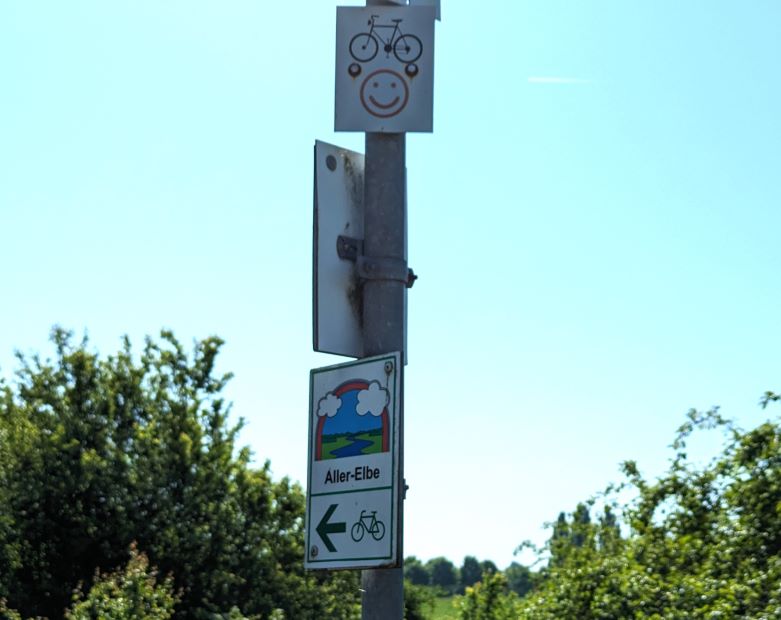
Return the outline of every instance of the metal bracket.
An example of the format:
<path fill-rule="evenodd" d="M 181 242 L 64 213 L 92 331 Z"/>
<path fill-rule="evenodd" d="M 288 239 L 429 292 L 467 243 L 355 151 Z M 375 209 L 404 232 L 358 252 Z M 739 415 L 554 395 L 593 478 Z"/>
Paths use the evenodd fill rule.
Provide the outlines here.
<path fill-rule="evenodd" d="M 383 257 L 369 257 L 361 255 L 357 258 L 356 265 L 358 276 L 367 280 L 386 280 L 407 282 L 408 278 L 408 268 L 405 260 Z"/>
<path fill-rule="evenodd" d="M 359 256 L 363 254 L 363 240 L 341 235 L 337 239 L 337 253 L 339 258 L 355 262 Z"/>
<path fill-rule="evenodd" d="M 382 257 L 367 257 L 360 254 L 356 262 L 356 269 L 359 277 L 366 280 L 383 280 L 398 281 L 404 283 L 407 288 L 411 288 L 418 276 L 408 267 L 405 260 Z"/>
<path fill-rule="evenodd" d="M 363 240 L 350 237 L 341 234 L 337 239 L 337 253 L 340 258 L 356 263 L 356 270 L 358 277 L 364 280 L 387 280 L 403 282 L 407 288 L 411 288 L 418 277 L 407 265 L 406 261 L 398 259 L 379 257 L 367 257 L 363 255 Z"/>

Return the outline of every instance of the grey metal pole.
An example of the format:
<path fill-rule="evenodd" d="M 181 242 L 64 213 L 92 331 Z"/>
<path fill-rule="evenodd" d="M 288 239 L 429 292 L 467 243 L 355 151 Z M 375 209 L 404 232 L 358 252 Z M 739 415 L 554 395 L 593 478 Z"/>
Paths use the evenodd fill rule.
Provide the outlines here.
<path fill-rule="evenodd" d="M 374 259 L 381 266 L 405 266 L 406 227 L 405 188 L 405 134 L 367 133 L 365 143 L 364 196 L 364 255 L 370 265 Z M 402 351 L 402 364 L 406 354 L 404 350 L 406 284 L 397 275 L 407 269 L 389 269 L 398 272 L 393 279 L 375 278 L 365 280 L 363 288 L 363 321 L 364 355 L 369 356 L 395 351 Z M 404 613 L 403 590 L 403 566 L 398 568 L 363 570 L 362 575 L 362 620 L 402 620 Z M 404 449 L 404 387 L 403 382 L 401 386 L 400 421 L 400 459 L 398 511 L 399 525 L 399 539 L 403 544 Z"/>
<path fill-rule="evenodd" d="M 406 145 L 405 134 L 366 133 L 365 143 L 364 194 L 364 255 L 368 260 L 379 259 L 387 265 L 402 264 L 406 261 Z M 395 351 L 402 351 L 402 365 L 406 356 L 405 346 L 405 318 L 406 284 L 398 279 L 372 279 L 365 280 L 363 288 L 363 331 L 364 355 L 372 356 Z M 390 569 L 372 569 L 362 571 L 362 620 L 402 620 L 404 615 L 403 565 L 404 429 L 404 386 L 402 381 L 400 410 L 399 467 L 398 530 L 401 549 L 400 567 Z M 390 4 L 385 0 L 366 0 L 366 6 Z"/>

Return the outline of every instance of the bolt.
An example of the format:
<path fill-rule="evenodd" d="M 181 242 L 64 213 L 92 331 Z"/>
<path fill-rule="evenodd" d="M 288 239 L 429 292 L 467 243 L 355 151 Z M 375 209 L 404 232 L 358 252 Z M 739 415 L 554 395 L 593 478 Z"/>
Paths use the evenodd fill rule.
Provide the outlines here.
<path fill-rule="evenodd" d="M 312 545 L 312 546 L 310 550 L 310 557 L 313 558 L 313 559 L 317 557 L 319 553 L 319 549 L 316 545 Z"/>
<path fill-rule="evenodd" d="M 334 171 L 336 171 L 335 170 L 337 166 L 337 162 L 336 158 L 332 155 L 328 155 L 326 159 L 326 164 L 329 170 Z"/>
<path fill-rule="evenodd" d="M 414 273 L 412 269 L 408 269 L 408 275 L 406 283 L 406 287 L 411 289 L 415 282 L 418 278 L 418 276 Z"/>
<path fill-rule="evenodd" d="M 394 366 L 392 361 L 386 361 L 384 365 L 384 369 L 386 374 L 390 375 L 392 373 L 393 369 Z"/>

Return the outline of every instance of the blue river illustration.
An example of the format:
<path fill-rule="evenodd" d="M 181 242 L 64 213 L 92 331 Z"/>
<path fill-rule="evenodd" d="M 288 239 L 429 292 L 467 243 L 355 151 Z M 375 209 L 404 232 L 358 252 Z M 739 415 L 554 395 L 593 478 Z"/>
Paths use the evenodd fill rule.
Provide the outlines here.
<path fill-rule="evenodd" d="M 316 460 L 335 459 L 384 452 L 388 452 L 388 415 L 386 410 L 380 415 L 361 415 L 357 414 L 358 393 L 368 388 L 368 383 L 360 380 L 347 381 L 333 392 L 342 401 L 334 417 L 323 416 L 318 422 L 316 441 Z"/>

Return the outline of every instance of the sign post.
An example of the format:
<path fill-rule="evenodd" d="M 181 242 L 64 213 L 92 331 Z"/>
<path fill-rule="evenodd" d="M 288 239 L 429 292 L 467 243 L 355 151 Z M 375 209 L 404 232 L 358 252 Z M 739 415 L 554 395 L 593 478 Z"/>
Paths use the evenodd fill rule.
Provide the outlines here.
<path fill-rule="evenodd" d="M 315 300 L 315 349 L 363 358 L 357 362 L 311 371 L 310 460 L 307 511 L 307 568 L 362 568 L 362 620 L 402 620 L 404 613 L 403 580 L 404 419 L 403 369 L 407 356 L 405 343 L 407 290 L 416 278 L 407 265 L 406 174 L 406 132 L 429 132 L 433 130 L 434 21 L 439 18 L 439 0 L 366 0 L 366 7 L 338 7 L 337 12 L 335 103 L 335 130 L 365 132 L 365 153 L 363 161 L 362 239 L 354 236 L 355 220 L 340 215 L 321 230 L 320 186 L 316 191 L 316 295 L 329 295 L 322 286 L 327 276 L 337 284 L 334 299 Z M 331 164 L 317 176 L 317 183 L 329 183 L 328 195 L 344 191 L 337 153 L 332 153 Z M 352 267 L 332 263 L 332 256 L 321 253 L 338 251 L 339 259 L 355 263 Z M 330 307 L 341 316 L 324 317 Z M 328 249 L 337 233 L 336 249 Z M 378 440 L 387 427 L 390 436 Z M 377 413 L 385 401 L 384 413 Z"/>
<path fill-rule="evenodd" d="M 380 277 L 369 279 L 363 284 L 363 320 L 364 350 L 367 355 L 376 355 L 386 351 L 404 351 L 406 282 L 396 277 L 407 271 L 405 256 L 406 236 L 405 189 L 405 134 L 366 133 L 365 144 L 364 255 Z M 401 620 L 403 616 L 403 568 L 401 559 L 398 568 L 366 570 L 362 574 L 362 620 Z M 400 436 L 400 473 L 403 481 L 403 391 L 401 395 Z M 398 526 L 403 541 L 403 484 L 400 488 Z M 400 267 L 395 274 L 391 273 L 393 264 Z"/>
<path fill-rule="evenodd" d="M 365 130 L 364 207 L 364 272 L 368 275 L 363 286 L 363 334 L 365 355 L 377 355 L 390 351 L 401 351 L 405 357 L 406 288 L 413 282 L 406 260 L 406 131 L 433 131 L 433 52 L 435 7 L 386 7 L 391 3 L 381 0 L 366 0 L 367 19 L 362 30 L 350 36 L 347 50 L 351 58 L 346 70 L 356 74 L 346 94 L 360 101 L 356 122 L 348 123 L 340 114 L 340 92 L 336 91 L 336 129 Z M 364 570 L 362 574 L 362 620 L 402 620 L 404 613 L 403 577 L 403 554 L 397 568 Z M 400 476 L 404 482 L 404 409 L 402 388 L 400 413 Z M 399 486 L 398 529 L 403 544 L 403 498 L 406 484 Z M 339 60 L 345 55 L 337 48 L 337 89 L 341 85 L 339 73 L 345 69 Z M 370 38 L 377 44 L 377 54 L 364 61 L 375 48 Z M 337 46 L 344 46 L 344 41 L 337 40 Z M 381 63 L 369 67 L 370 62 Z"/>

